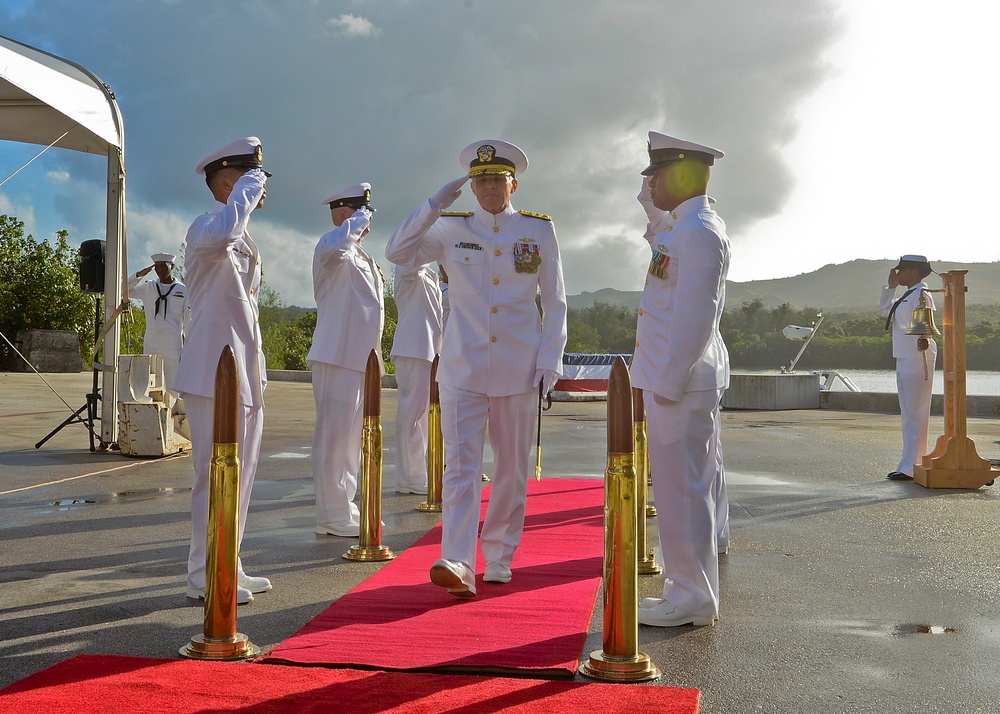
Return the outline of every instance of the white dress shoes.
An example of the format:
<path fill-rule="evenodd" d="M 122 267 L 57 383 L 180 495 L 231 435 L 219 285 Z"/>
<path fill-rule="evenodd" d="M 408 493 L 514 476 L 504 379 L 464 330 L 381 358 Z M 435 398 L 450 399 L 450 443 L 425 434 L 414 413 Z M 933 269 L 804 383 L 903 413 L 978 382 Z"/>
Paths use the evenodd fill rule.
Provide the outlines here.
<path fill-rule="evenodd" d="M 251 592 L 256 594 L 266 592 L 272 590 L 272 585 L 269 579 L 265 577 L 259 577 L 249 576 L 241 572 L 238 576 L 238 586 Z"/>
<path fill-rule="evenodd" d="M 343 537 L 358 537 L 360 533 L 360 524 L 357 522 L 350 521 L 342 523 L 332 523 L 318 524 L 315 530 L 316 533 L 322 535 L 331 535 Z"/>
<path fill-rule="evenodd" d="M 643 607 L 643 603 L 657 599 L 651 598 L 645 598 L 640 604 L 638 611 L 638 622 L 643 625 L 661 627 L 673 627 L 685 625 L 704 626 L 710 626 L 715 624 L 717 617 L 697 615 L 686 611 L 665 600 L 661 600 L 657 603 Z"/>
<path fill-rule="evenodd" d="M 463 562 L 444 559 L 439 559 L 432 566 L 430 570 L 430 579 L 433 584 L 447 588 L 449 593 L 458 597 L 468 598 L 476 595 L 475 572 Z"/>
<path fill-rule="evenodd" d="M 397 484 L 396 489 L 396 493 L 408 494 L 425 495 L 429 492 L 426 484 L 417 484 L 413 485 L 405 484 Z"/>
<path fill-rule="evenodd" d="M 251 590 L 238 586 L 236 590 L 237 594 L 236 599 L 238 605 L 246 604 L 250 602 L 254 599 Z M 186 597 L 193 599 L 205 599 L 205 588 L 195 588 L 188 586 L 186 590 Z"/>
<path fill-rule="evenodd" d="M 489 561 L 486 565 L 483 578 L 484 582 L 503 583 L 510 583 L 512 576 L 510 568 L 498 562 Z"/>

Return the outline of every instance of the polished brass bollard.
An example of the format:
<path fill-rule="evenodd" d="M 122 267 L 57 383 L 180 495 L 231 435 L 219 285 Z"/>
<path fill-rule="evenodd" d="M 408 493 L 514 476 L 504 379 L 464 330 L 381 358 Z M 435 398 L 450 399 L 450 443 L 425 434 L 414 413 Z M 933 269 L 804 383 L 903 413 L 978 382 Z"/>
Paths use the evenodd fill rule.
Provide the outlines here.
<path fill-rule="evenodd" d="M 603 650 L 593 652 L 580 670 L 585 676 L 612 682 L 633 682 L 657 679 L 662 672 L 645 653 L 638 653 L 638 590 L 636 540 L 638 514 L 632 416 L 632 393 L 627 369 L 623 357 L 618 357 L 612 366 L 608 389 L 608 452 L 605 479 L 605 539 L 603 605 Z"/>
<path fill-rule="evenodd" d="M 638 575 L 655 575 L 662 572 L 662 568 L 657 564 L 653 550 L 647 548 L 647 536 L 646 519 L 648 504 L 648 454 L 647 433 L 642 389 L 633 388 L 634 459 L 637 491 L 637 528 L 636 547 Z"/>
<path fill-rule="evenodd" d="M 359 478 L 361 499 L 359 543 L 342 556 L 346 559 L 360 561 L 382 561 L 396 558 L 395 554 L 388 547 L 381 544 L 382 528 L 381 518 L 382 502 L 382 458 L 383 454 L 381 416 L 381 359 L 373 348 L 369 355 L 365 373 L 364 418 L 362 434 L 362 460 Z"/>
<path fill-rule="evenodd" d="M 428 512 L 442 512 L 442 481 L 444 469 L 444 448 L 441 427 L 441 421 L 440 398 L 436 375 L 440 357 L 436 355 L 431 367 L 430 382 L 430 393 L 428 413 L 427 483 L 428 489 L 427 500 L 417 506 L 417 510 Z"/>
<path fill-rule="evenodd" d="M 232 348 L 228 344 L 221 354 L 216 371 L 213 440 L 213 453 L 210 469 L 210 481 L 205 603 L 203 634 L 194 636 L 179 652 L 184 657 L 207 660 L 237 660 L 250 658 L 259 654 L 261 650 L 236 629 L 239 512 L 240 466 L 238 458 L 239 380 L 236 362 Z"/>

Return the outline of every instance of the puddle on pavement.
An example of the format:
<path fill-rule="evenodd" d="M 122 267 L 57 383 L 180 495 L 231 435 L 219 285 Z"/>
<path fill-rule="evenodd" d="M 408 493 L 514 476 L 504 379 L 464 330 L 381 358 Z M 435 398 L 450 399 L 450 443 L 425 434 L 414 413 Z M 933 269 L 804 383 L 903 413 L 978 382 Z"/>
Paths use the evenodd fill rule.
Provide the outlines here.
<path fill-rule="evenodd" d="M 76 507 L 105 503 L 123 502 L 127 501 L 132 502 L 151 499 L 159 496 L 191 493 L 192 488 L 161 488 L 155 489 L 131 490 L 83 499 L 63 499 L 54 501 L 50 504 L 58 510 L 64 511 Z"/>
<path fill-rule="evenodd" d="M 895 636 L 907 636 L 919 634 L 950 634 L 956 632 L 955 628 L 938 625 L 911 624 L 899 624 L 894 627 L 892 634 Z"/>

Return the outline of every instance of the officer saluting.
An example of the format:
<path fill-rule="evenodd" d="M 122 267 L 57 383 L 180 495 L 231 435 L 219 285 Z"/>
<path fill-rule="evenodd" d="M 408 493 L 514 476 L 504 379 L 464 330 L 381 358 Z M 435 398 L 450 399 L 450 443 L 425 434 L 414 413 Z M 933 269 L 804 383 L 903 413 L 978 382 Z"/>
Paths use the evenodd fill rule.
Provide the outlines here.
<path fill-rule="evenodd" d="M 706 193 L 712 164 L 724 154 L 716 149 L 650 131 L 648 144 L 649 166 L 641 172 L 645 177 L 638 199 L 646 211 L 648 221 L 646 233 L 652 252 L 638 315 L 636 347 L 630 371 L 633 386 L 643 389 L 647 415 L 650 468 L 658 512 L 658 525 L 666 578 L 662 598 L 648 598 L 639 604 L 638 623 L 655 626 L 713 625 L 719 614 L 719 551 L 726 548 L 718 539 L 726 530 L 719 522 L 727 518 L 719 436 L 719 401 L 729 381 L 729 356 L 718 327 L 724 306 L 730 250 L 724 222 L 712 209 Z"/>
<path fill-rule="evenodd" d="M 265 203 L 267 172 L 262 170 L 262 147 L 258 137 L 248 137 L 232 142 L 204 157 L 196 166 L 196 173 L 203 176 L 216 201 L 212 209 L 194 220 L 187 232 L 185 262 L 190 314 L 174 388 L 184 399 L 190 427 L 195 475 L 192 494 L 192 536 L 188 566 L 187 597 L 204 599 L 210 466 L 214 417 L 215 375 L 220 355 L 227 344 L 234 350 L 239 379 L 241 416 L 239 424 L 240 499 L 238 545 L 242 540 L 261 442 L 266 371 L 259 326 L 257 294 L 261 283 L 261 263 L 258 250 L 247 231 L 251 214 Z M 272 589 L 268 578 L 247 576 L 238 560 L 237 603 L 250 602 L 254 594 Z"/>
<path fill-rule="evenodd" d="M 314 251 L 313 266 L 314 295 L 317 305 L 317 323 L 307 360 L 312 376 L 316 413 L 312 451 L 312 467 L 317 505 L 316 533 L 357 538 L 360 530 L 359 507 L 354 503 L 361 460 L 365 371 L 372 348 L 381 354 L 381 338 L 384 318 L 382 274 L 373 257 L 360 244 L 369 231 L 372 214 L 370 183 L 360 183 L 337 192 L 322 202 L 329 207 L 334 228 L 321 237 Z"/>
<path fill-rule="evenodd" d="M 437 260 L 449 276 L 450 322 L 445 332 L 438 371 L 444 444 L 448 455 L 442 490 L 443 513 L 442 558 L 431 566 L 431 581 L 459 597 L 475 596 L 476 543 L 480 508 L 481 469 L 487 423 L 496 466 L 490 500 L 481 535 L 481 547 L 486 561 L 485 582 L 509 583 L 511 562 L 522 535 L 530 453 L 534 432 L 539 383 L 547 392 L 561 373 L 562 354 L 566 341 L 566 301 L 559 250 L 551 218 L 514 210 L 509 200 L 529 162 L 521 149 L 505 141 L 482 140 L 463 149 L 459 162 L 468 173 L 449 183 L 416 209 L 396 230 L 386 246 L 386 257 L 395 264 L 414 267 Z M 462 186 L 470 179 L 479 207 L 468 213 L 441 213 L 459 197 Z M 543 320 L 534 301 L 540 291 Z"/>

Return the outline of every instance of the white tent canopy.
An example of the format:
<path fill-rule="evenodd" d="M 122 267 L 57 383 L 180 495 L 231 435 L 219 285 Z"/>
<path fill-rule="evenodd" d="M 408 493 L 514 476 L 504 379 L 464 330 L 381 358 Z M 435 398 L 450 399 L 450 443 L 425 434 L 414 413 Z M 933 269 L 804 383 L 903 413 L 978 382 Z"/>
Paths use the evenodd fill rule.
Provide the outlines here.
<path fill-rule="evenodd" d="M 101 419 L 101 439 L 106 444 L 112 444 L 117 436 L 117 381 L 116 374 L 120 335 L 120 321 L 113 318 L 121 302 L 125 251 L 125 184 L 123 123 L 113 92 L 99 78 L 83 67 L 0 35 L 0 139 L 73 150 L 108 156 L 108 179 L 104 311 L 110 326 L 105 337 L 101 362 L 106 365 L 103 375 Z"/>

